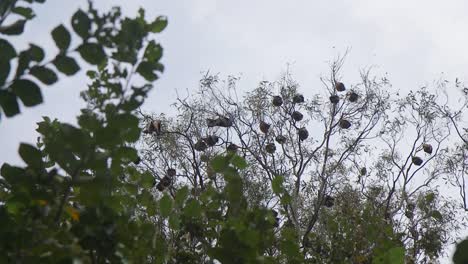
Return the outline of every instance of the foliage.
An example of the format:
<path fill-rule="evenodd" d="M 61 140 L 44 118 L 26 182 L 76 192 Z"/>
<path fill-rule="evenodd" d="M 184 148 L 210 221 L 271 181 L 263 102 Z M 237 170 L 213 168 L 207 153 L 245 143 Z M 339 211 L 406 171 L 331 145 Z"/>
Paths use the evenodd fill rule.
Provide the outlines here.
<path fill-rule="evenodd" d="M 468 240 L 466 239 L 462 241 L 457 245 L 453 258 L 454 263 L 457 264 L 467 263 L 468 261 Z"/>
<path fill-rule="evenodd" d="M 45 52 L 39 46 L 33 45 L 25 51 L 17 52 L 8 39 L 2 39 L 2 74 L 15 60 L 17 65 L 16 73 L 6 74 L 2 77 L 1 104 L 5 116 L 11 117 L 19 113 L 18 97 L 25 106 L 33 106 L 42 102 L 42 96 L 36 79 L 48 86 L 58 81 L 57 70 L 67 76 L 73 75 L 82 68 L 71 54 L 79 54 L 83 60 L 94 66 L 87 74 L 92 82 L 82 96 L 89 104 L 78 117 L 78 127 L 44 117 L 43 121 L 38 123 L 39 136 L 37 147 L 22 143 L 18 153 L 28 166 L 20 167 L 4 164 L 1 168 L 2 181 L 0 210 L 2 225 L 0 229 L 2 240 L 0 248 L 2 262 L 63 262 L 67 263 L 77 259 L 91 263 L 136 261 L 142 262 L 161 253 L 152 250 L 156 241 L 154 225 L 148 218 L 139 216 L 144 196 L 149 201 L 151 195 L 145 187 L 145 174 L 127 165 L 136 159 L 138 153 L 131 144 L 139 139 L 140 131 L 134 111 L 139 107 L 153 86 L 147 80 L 153 81 L 164 67 L 159 62 L 162 55 L 162 47 L 151 38 L 151 33 L 161 32 L 167 24 L 165 17 L 158 17 L 152 22 L 147 22 L 142 9 L 136 18 L 122 18 L 119 7 L 100 15 L 90 1 L 88 11 L 79 10 L 72 16 L 71 27 L 80 41 L 71 41 L 75 36 L 66 25 L 60 25 L 51 31 L 51 35 L 60 51 L 50 61 L 44 62 Z M 19 6 L 20 1 L 1 1 L 2 28 L 1 33 L 7 35 L 19 35 L 23 30 L 13 30 L 11 25 L 2 27 L 8 14 L 32 14 L 32 10 Z M 139 70 L 143 66 L 150 69 L 152 76 L 148 78 Z M 139 84 L 131 81 L 133 76 L 138 74 L 143 77 Z M 70 47 L 70 43 L 78 43 L 77 47 Z"/>
<path fill-rule="evenodd" d="M 261 82 L 258 87 L 239 100 L 235 86 L 238 78 L 229 77 L 225 90 L 217 86 L 221 83 L 217 76 L 207 75 L 202 79 L 198 96 L 177 100 L 177 117 L 147 115 L 138 110 L 164 68 L 160 62 L 164 50 L 152 36 L 167 27 L 167 18 L 159 17 L 148 23 L 142 8 L 135 18 L 124 18 L 117 7 L 101 15 L 89 1 L 89 9 L 74 12 L 69 25 L 62 24 L 51 30 L 51 36 L 59 51 L 47 61 L 44 49 L 32 44 L 27 50 L 17 51 L 11 37 L 22 33 L 26 22 L 35 17 L 30 4 L 46 2 L 7 0 L 0 3 L 0 105 L 4 115 L 10 118 L 20 113 L 20 103 L 27 107 L 43 103 L 42 85 L 52 85 L 86 67 L 89 83 L 81 96 L 88 106 L 78 115 L 76 126 L 45 117 L 38 124 L 38 145 L 21 144 L 18 151 L 26 166 L 21 167 L 3 163 L 0 172 L 0 262 L 37 263 L 374 263 L 427 263 L 440 257 L 450 233 L 463 223 L 455 221 L 454 201 L 438 192 L 437 185 L 444 179 L 464 191 L 466 132 L 460 128 L 466 101 L 462 102 L 461 110 L 451 110 L 425 88 L 401 97 L 391 95 L 389 80 L 372 78 L 367 71 L 362 73 L 362 82 L 352 86 L 341 83 L 339 74 L 343 60 L 333 62 L 330 77 L 321 79 L 326 89 L 307 100 L 299 92 L 298 84 L 288 75 L 277 82 Z M 454 257 L 455 263 L 464 263 L 466 243 L 461 242 Z M 457 137 L 456 145 L 451 145 L 453 129 Z"/>
<path fill-rule="evenodd" d="M 434 93 L 427 87 L 401 96 L 393 91 L 388 79 L 372 77 L 368 71 L 361 72 L 361 83 L 342 86 L 340 73 L 343 59 L 332 62 L 330 76 L 321 78 L 324 88 L 306 100 L 300 92 L 298 85 L 288 73 L 276 82 L 263 81 L 254 89 L 241 96 L 237 85 L 239 78 L 230 76 L 224 82 L 215 75 L 205 75 L 200 82 L 200 89 L 186 98 L 179 98 L 175 104 L 176 116 L 141 113 L 144 125 L 157 121 L 161 127 L 159 133 L 148 133 L 144 136 L 141 168 L 149 170 L 162 182 L 169 168 L 177 171 L 169 191 L 188 185 L 203 192 L 207 185 L 213 185 L 221 191 L 226 183 L 208 161 L 234 148 L 249 164 L 241 173 L 245 186 L 245 192 L 250 208 L 258 206 L 270 208 L 278 213 L 278 223 L 274 228 L 279 235 L 285 230 L 297 243 L 303 259 L 317 263 L 336 263 L 345 262 L 366 263 L 382 261 L 403 255 L 408 263 L 429 262 L 440 258 L 447 244 L 451 241 L 450 234 L 467 223 L 457 217 L 462 212 L 459 203 L 448 195 L 439 193 L 439 185 L 445 182 L 462 184 L 464 175 L 457 170 L 450 171 L 446 163 L 455 166 L 456 150 L 452 150 L 453 144 L 459 140 L 452 133 L 458 123 L 452 125 L 446 111 L 452 111 L 443 95 L 446 83 L 439 84 Z M 466 107 L 465 90 L 457 89 L 463 93 L 460 110 L 456 112 L 458 120 Z M 277 251 L 267 253 L 276 257 Z M 308 134 L 300 136 L 304 129 Z"/>

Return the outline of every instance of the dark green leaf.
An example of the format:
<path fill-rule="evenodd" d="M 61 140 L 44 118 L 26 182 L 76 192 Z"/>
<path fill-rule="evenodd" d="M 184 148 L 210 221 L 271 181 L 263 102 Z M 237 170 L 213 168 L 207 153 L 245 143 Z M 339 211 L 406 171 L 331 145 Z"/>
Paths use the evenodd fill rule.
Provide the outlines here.
<path fill-rule="evenodd" d="M 27 69 L 28 69 L 31 62 L 32 61 L 28 51 L 21 51 L 18 58 L 17 68 L 16 71 L 15 78 L 18 78 L 22 76 L 26 70 Z"/>
<path fill-rule="evenodd" d="M 141 106 L 143 102 L 142 98 L 138 98 L 133 94 L 130 99 L 125 102 L 121 105 L 122 110 L 129 112 L 134 110 Z"/>
<path fill-rule="evenodd" d="M 231 164 L 240 169 L 245 169 L 247 167 L 247 163 L 245 159 L 237 155 L 233 155 L 230 161 L 231 163 Z"/>
<path fill-rule="evenodd" d="M 31 69 L 30 71 L 31 75 L 32 75 L 38 79 L 43 83 L 47 85 L 49 85 L 53 84 L 58 81 L 58 78 L 56 73 L 52 70 L 44 66 L 36 66 L 32 68 Z"/>
<path fill-rule="evenodd" d="M 62 55 L 58 55 L 53 61 L 53 63 L 57 69 L 58 70 L 68 76 L 74 75 L 76 73 L 80 70 L 80 68 L 76 61 L 73 58 Z"/>
<path fill-rule="evenodd" d="M 140 63 L 136 71 L 144 78 L 148 81 L 154 81 L 158 78 L 157 74 L 154 73 L 155 67 L 154 69 L 153 63 L 146 61 L 144 61 Z"/>
<path fill-rule="evenodd" d="M 17 1 L 18 0 L 4 0 L 0 1 L 0 16 L 5 16 L 7 11 L 11 9 Z M 31 0 L 24 0 L 27 1 L 33 1 Z"/>
<path fill-rule="evenodd" d="M 10 62 L 6 60 L 0 60 L 0 87 L 4 84 L 9 75 L 11 67 L 10 66 Z"/>
<path fill-rule="evenodd" d="M 74 30 L 78 35 L 84 39 L 90 38 L 89 37 L 90 33 L 89 32 L 91 28 L 91 21 L 85 12 L 84 13 L 81 9 L 77 11 L 76 11 L 74 15 L 72 16 L 71 23 Z"/>
<path fill-rule="evenodd" d="M 2 90 L 0 90 L 0 106 L 2 107 L 3 111 L 7 117 L 11 117 L 19 113 L 20 112 L 18 103 L 16 95 L 8 91 Z"/>
<path fill-rule="evenodd" d="M 198 201 L 194 199 L 189 199 L 189 201 L 187 201 L 184 211 L 185 216 L 192 218 L 192 217 L 197 218 L 201 215 L 201 211 L 202 209 Z"/>
<path fill-rule="evenodd" d="M 126 162 L 131 162 L 135 161 L 138 157 L 138 153 L 136 149 L 132 147 L 126 146 L 122 146 L 117 149 L 115 156 L 116 159 L 122 160 Z"/>
<path fill-rule="evenodd" d="M 39 169 L 43 168 L 43 162 L 41 152 L 33 146 L 28 144 L 22 143 L 21 142 L 19 149 L 19 154 L 21 157 L 25 162 L 25 163 L 34 168 Z"/>
<path fill-rule="evenodd" d="M 215 172 L 222 172 L 225 170 L 228 165 L 228 163 L 225 157 L 219 155 L 212 159 L 211 164 L 212 167 Z"/>
<path fill-rule="evenodd" d="M 148 190 L 142 190 L 141 193 L 138 198 L 140 202 L 143 206 L 147 207 L 153 204 L 154 204 L 153 196 L 151 194 Z"/>
<path fill-rule="evenodd" d="M 121 138 L 122 139 L 129 142 L 134 142 L 139 139 L 140 133 L 140 128 L 138 127 L 139 119 L 135 116 L 131 114 L 120 114 L 113 117 L 110 121 L 109 119 L 109 124 L 108 129 L 111 131 L 116 131 Z M 113 137 L 117 137 L 114 133 Z"/>
<path fill-rule="evenodd" d="M 13 215 L 17 215 L 21 213 L 24 209 L 22 209 L 26 206 L 21 202 L 17 201 L 8 201 L 6 204 L 6 208 L 9 214 Z"/>
<path fill-rule="evenodd" d="M 14 48 L 8 41 L 4 39 L 0 39 L 0 60 L 8 60 L 8 61 L 15 57 L 16 57 L 17 54 Z"/>
<path fill-rule="evenodd" d="M 458 244 L 457 244 L 455 252 L 453 256 L 453 260 L 454 264 L 464 264 L 468 263 L 468 240 L 463 240 L 463 241 Z"/>
<path fill-rule="evenodd" d="M 403 247 L 396 247 L 391 249 L 390 249 L 387 254 L 387 257 L 389 261 L 389 263 L 394 264 L 404 264 L 405 256 L 405 251 Z"/>
<path fill-rule="evenodd" d="M 283 241 L 281 241 L 280 246 L 281 250 L 291 259 L 298 259 L 300 256 L 300 249 L 297 243 L 295 243 L 294 239 L 289 238 L 287 239 L 283 239 Z"/>
<path fill-rule="evenodd" d="M 23 33 L 26 20 L 19 20 L 11 24 L 4 27 L 0 27 L 0 33 L 7 35 L 18 35 L 22 33 Z"/>
<path fill-rule="evenodd" d="M 167 218 L 170 214 L 172 210 L 172 199 L 166 194 L 160 199 L 159 203 L 161 216 Z"/>
<path fill-rule="evenodd" d="M 163 52 L 163 51 L 162 47 L 158 44 L 156 44 L 154 40 L 151 40 L 147 46 L 145 50 L 144 56 L 146 60 L 151 62 L 155 62 L 159 61 L 162 56 Z"/>
<path fill-rule="evenodd" d="M 405 256 L 405 251 L 403 247 L 395 247 L 390 249 L 386 252 L 375 257 L 373 264 L 404 264 Z"/>
<path fill-rule="evenodd" d="M 278 175 L 276 176 L 275 176 L 272 182 L 272 189 L 275 194 L 280 194 L 282 192 L 283 188 L 282 183 L 283 185 L 284 180 L 283 176 Z"/>
<path fill-rule="evenodd" d="M 228 182 L 228 183 L 225 188 L 225 191 L 227 195 L 228 199 L 232 204 L 232 205 L 241 203 L 241 198 L 243 191 L 243 186 L 242 179 L 237 175 L 232 175 L 228 177 L 227 178 L 226 172 L 230 170 L 226 170 L 224 173 L 225 178 Z"/>
<path fill-rule="evenodd" d="M 171 228 L 176 230 L 179 229 L 180 223 L 181 222 L 180 219 L 177 214 L 174 213 L 170 215 L 169 220 L 169 225 Z"/>
<path fill-rule="evenodd" d="M 23 79 L 19 79 L 21 80 L 16 80 L 10 87 L 13 92 L 20 98 L 25 106 L 34 106 L 43 102 L 42 94 L 39 87 L 33 82 L 29 80 Z"/>
<path fill-rule="evenodd" d="M 159 33 L 161 32 L 167 27 L 168 23 L 167 17 L 163 16 L 159 16 L 150 24 L 150 28 L 151 32 L 155 33 Z"/>
<path fill-rule="evenodd" d="M 61 24 L 62 25 L 57 26 L 51 33 L 56 45 L 61 51 L 65 51 L 69 48 L 71 40 L 71 38 L 70 34 L 66 28 Z"/>
<path fill-rule="evenodd" d="M 96 140 L 99 145 L 108 148 L 122 143 L 122 140 L 119 134 L 119 129 L 115 127 L 111 127 L 107 126 L 108 127 L 100 127 L 95 133 Z"/>
<path fill-rule="evenodd" d="M 431 212 L 431 217 L 432 217 L 437 220 L 440 221 L 444 218 L 443 217 L 441 213 L 439 211 L 435 210 Z"/>
<path fill-rule="evenodd" d="M 2 177 L 5 178 L 8 182 L 12 183 L 24 180 L 25 179 L 24 174 L 25 169 L 9 165 L 8 163 L 4 163 L 1 168 L 0 172 Z"/>
<path fill-rule="evenodd" d="M 428 193 L 425 197 L 425 198 L 428 203 L 432 203 L 435 199 L 435 194 L 431 192 L 432 193 Z"/>
<path fill-rule="evenodd" d="M 29 20 L 33 18 L 35 15 L 31 8 L 26 7 L 16 6 L 16 7 L 12 9 L 12 12 L 16 14 L 20 15 Z"/>
<path fill-rule="evenodd" d="M 82 109 L 82 113 L 78 118 L 78 124 L 83 128 L 89 130 L 94 131 L 98 130 L 101 126 L 101 123 L 99 119 L 95 113 L 88 109 Z"/>
<path fill-rule="evenodd" d="M 184 186 L 178 190 L 175 197 L 175 201 L 176 205 L 180 207 L 184 202 L 187 199 L 189 191 L 188 186 Z"/>
<path fill-rule="evenodd" d="M 150 173 L 149 172 L 145 172 L 141 174 L 141 178 L 140 183 L 141 183 L 141 187 L 146 188 L 152 188 L 154 186 L 155 180 L 154 176 Z"/>
<path fill-rule="evenodd" d="M 280 200 L 282 205 L 287 205 L 291 203 L 292 198 L 288 193 L 284 193 L 281 198 L 281 200 Z"/>
<path fill-rule="evenodd" d="M 32 60 L 37 62 L 41 62 L 44 58 L 45 57 L 44 50 L 40 47 L 36 45 L 32 44 L 30 44 L 30 48 L 27 51 L 31 59 Z"/>
<path fill-rule="evenodd" d="M 162 73 L 163 71 L 164 73 L 164 65 L 160 63 L 154 63 L 153 65 L 153 69 L 156 71 L 158 71 Z"/>
<path fill-rule="evenodd" d="M 106 57 L 106 55 L 102 46 L 98 44 L 94 43 L 85 43 L 78 47 L 78 51 L 84 60 L 93 65 L 97 65 L 100 64 L 105 61 Z"/>
<path fill-rule="evenodd" d="M 81 153 L 86 151 L 87 150 L 87 146 L 90 144 L 88 134 L 86 133 L 82 130 L 72 125 L 64 123 L 62 123 L 60 127 L 60 131 L 62 132 L 63 139 L 66 143 L 66 147 L 67 147 L 71 148 L 74 152 Z"/>

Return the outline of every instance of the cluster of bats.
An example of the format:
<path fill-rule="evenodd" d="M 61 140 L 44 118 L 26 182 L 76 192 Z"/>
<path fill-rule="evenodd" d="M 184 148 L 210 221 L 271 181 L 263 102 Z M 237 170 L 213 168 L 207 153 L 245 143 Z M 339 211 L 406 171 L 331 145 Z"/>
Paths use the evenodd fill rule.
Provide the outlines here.
<path fill-rule="evenodd" d="M 205 151 L 207 148 L 215 146 L 219 141 L 219 137 L 215 135 L 208 135 L 208 136 L 200 139 L 193 144 L 193 149 L 200 152 Z M 217 127 L 222 127 L 227 128 L 233 126 L 233 119 L 224 116 L 220 116 L 217 118 L 210 118 L 206 119 L 206 124 L 208 128 Z M 156 186 L 159 191 L 162 191 L 171 185 L 173 181 L 172 179 L 176 174 L 176 170 L 171 168 L 167 170 L 166 174 Z M 143 133 L 161 135 L 162 132 L 160 120 L 152 120 L 143 131 Z M 339 93 L 346 91 L 345 85 L 341 82 L 335 82 L 335 93 L 329 97 L 330 102 L 335 105 L 339 103 L 340 99 Z M 309 136 L 309 132 L 305 127 L 297 128 L 298 139 L 302 141 L 306 140 Z M 347 100 L 354 103 L 359 99 L 359 95 L 355 91 L 351 90 L 346 95 Z M 260 121 L 259 128 L 262 133 L 268 134 L 271 127 L 271 125 L 264 121 Z M 279 107 L 283 105 L 284 101 L 282 97 L 277 95 L 272 98 L 272 106 Z M 351 126 L 351 122 L 343 118 L 341 118 L 338 123 L 339 127 L 343 129 L 349 129 Z M 291 118 L 296 122 L 301 121 L 304 117 L 302 113 L 296 110 L 291 113 Z M 275 143 L 271 142 L 265 145 L 265 152 L 272 154 L 276 151 L 276 147 Z M 335 199 L 327 194 L 323 202 L 326 207 L 332 207 Z M 292 101 L 295 104 L 300 104 L 304 102 L 304 96 L 301 94 L 297 94 L 293 96 Z M 417 156 L 412 156 L 412 163 L 418 166 L 422 165 L 423 159 Z M 286 143 L 287 139 L 284 135 L 277 135 L 274 140 L 280 144 Z M 423 144 L 423 148 L 424 152 L 431 154 L 433 150 L 431 144 Z M 236 151 L 240 147 L 235 144 L 231 143 L 227 148 L 228 151 Z M 362 168 L 360 171 L 360 175 L 365 175 L 367 172 L 366 168 Z"/>

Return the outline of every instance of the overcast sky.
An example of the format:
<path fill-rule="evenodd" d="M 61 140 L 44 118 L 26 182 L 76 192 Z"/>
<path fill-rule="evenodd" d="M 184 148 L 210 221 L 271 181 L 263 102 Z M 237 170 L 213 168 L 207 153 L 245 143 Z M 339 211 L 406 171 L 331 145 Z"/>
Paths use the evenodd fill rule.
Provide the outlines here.
<path fill-rule="evenodd" d="M 361 68 L 375 66 L 375 73 L 387 74 L 394 87 L 406 91 L 428 84 L 440 78 L 466 80 L 468 76 L 467 28 L 468 22 L 468 0 L 437 1 L 419 0 L 406 1 L 402 0 L 382 1 L 371 0 L 285 1 L 248 1 L 244 0 L 230 1 L 201 0 L 195 1 L 182 0 L 172 1 L 142 0 L 122 1 L 100 0 L 95 4 L 102 9 L 121 4 L 124 13 L 133 17 L 139 7 L 145 7 L 148 16 L 166 15 L 169 19 L 169 26 L 158 38 L 165 50 L 163 60 L 166 70 L 162 78 L 157 81 L 144 110 L 159 112 L 166 111 L 175 98 L 177 90 L 183 94 L 197 87 L 201 71 L 219 72 L 223 76 L 231 74 L 242 75 L 241 88 L 250 89 L 262 80 L 274 80 L 279 77 L 289 62 L 291 72 L 299 82 L 305 95 L 310 94 L 320 87 L 319 76 L 327 73 L 328 62 L 349 48 L 350 52 L 345 64 L 343 74 L 345 83 L 357 80 Z M 22 109 L 22 114 L 11 119 L 3 119 L 0 124 L 0 162 L 20 163 L 16 153 L 19 141 L 35 143 L 35 124 L 44 116 L 56 117 L 62 121 L 75 122 L 75 117 L 83 105 L 78 96 L 80 91 L 85 88 L 86 81 L 83 70 L 79 75 L 71 79 L 64 78 L 54 86 L 43 88 L 45 104 L 32 108 Z M 80 6 L 85 7 L 87 2 L 76 0 L 48 0 L 45 5 L 35 5 L 37 16 L 27 27 L 25 33 L 17 42 L 21 45 L 32 42 L 55 49 L 49 31 L 62 22 L 69 25 L 70 16 Z"/>

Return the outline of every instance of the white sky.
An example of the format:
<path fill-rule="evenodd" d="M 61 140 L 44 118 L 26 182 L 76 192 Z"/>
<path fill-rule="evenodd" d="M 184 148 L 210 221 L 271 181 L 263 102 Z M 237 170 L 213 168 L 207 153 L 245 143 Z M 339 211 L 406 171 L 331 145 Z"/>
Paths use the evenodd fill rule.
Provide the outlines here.
<path fill-rule="evenodd" d="M 231 74 L 242 74 L 241 89 L 251 89 L 262 79 L 273 80 L 279 77 L 289 62 L 291 71 L 301 85 L 305 96 L 310 95 L 320 86 L 319 75 L 327 73 L 328 62 L 348 48 L 350 52 L 343 71 L 344 81 L 351 82 L 358 79 L 360 68 L 376 65 L 376 73 L 387 73 L 394 87 L 405 91 L 429 84 L 442 77 L 451 80 L 457 77 L 464 82 L 468 77 L 468 53 L 466 49 L 468 38 L 466 27 L 468 23 L 468 0 L 433 1 L 429 0 L 398 0 L 386 1 L 374 0 L 282 1 L 266 0 L 258 1 L 246 0 L 228 1 L 202 0 L 194 1 L 184 0 L 172 1 L 142 0 L 123 1 L 97 0 L 95 5 L 105 9 L 115 5 L 121 5 L 124 13 L 133 16 L 139 7 L 145 7 L 148 16 L 166 15 L 169 19 L 169 25 L 159 39 L 165 49 L 163 60 L 166 70 L 162 78 L 155 83 L 155 87 L 144 107 L 144 111 L 165 112 L 176 97 L 176 89 L 182 94 L 191 89 L 197 88 L 201 71 L 220 72 L 222 77 Z M 19 142 L 35 143 L 35 129 L 42 116 L 58 117 L 61 121 L 75 122 L 75 117 L 83 105 L 78 96 L 80 91 L 85 88 L 84 70 L 81 74 L 71 79 L 65 78 L 55 85 L 43 89 L 45 104 L 32 108 L 23 108 L 21 115 L 0 121 L 0 164 L 4 162 L 20 163 L 16 153 Z M 62 22 L 69 26 L 69 19 L 78 6 L 86 7 L 86 1 L 65 0 L 48 0 L 45 5 L 36 5 L 37 18 L 27 25 L 26 32 L 18 41 L 19 46 L 32 41 L 45 47 L 54 48 L 49 31 Z"/>

